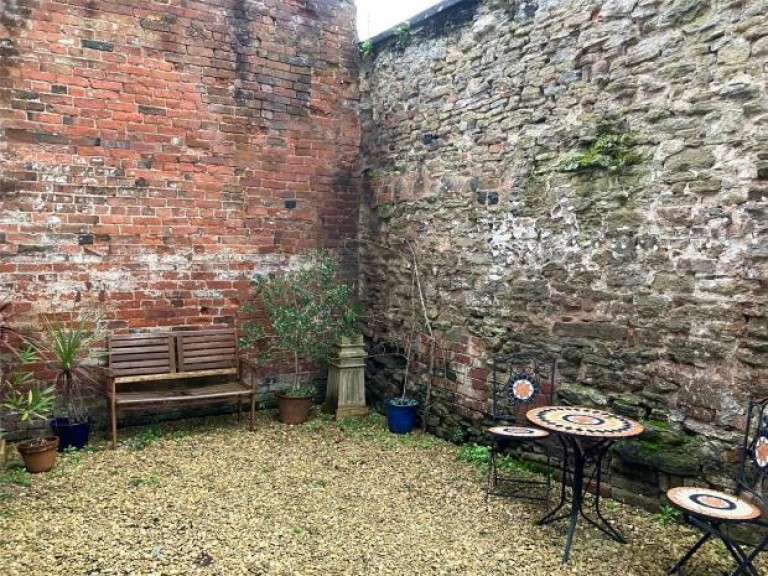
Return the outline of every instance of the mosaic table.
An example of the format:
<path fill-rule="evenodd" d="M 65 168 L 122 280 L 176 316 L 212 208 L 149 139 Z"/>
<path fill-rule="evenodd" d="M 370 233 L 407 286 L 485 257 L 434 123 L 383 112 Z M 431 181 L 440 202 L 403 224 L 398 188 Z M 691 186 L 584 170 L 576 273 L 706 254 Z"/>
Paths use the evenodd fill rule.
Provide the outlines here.
<path fill-rule="evenodd" d="M 545 406 L 529 410 L 526 415 L 530 422 L 557 435 L 564 448 L 560 503 L 537 523 L 543 525 L 565 519 L 569 521 L 562 563 L 568 562 L 579 515 L 613 539 L 622 543 L 626 542 L 621 533 L 604 518 L 600 510 L 601 466 L 603 458 L 612 444 L 618 440 L 634 437 L 643 432 L 643 427 L 639 422 L 623 416 L 592 408 L 573 406 Z M 589 517 L 583 510 L 584 494 L 594 478 L 595 494 L 594 510 L 596 518 Z M 569 512 L 558 513 L 568 505 L 566 490 L 569 477 L 572 491 Z M 593 467 L 593 473 L 585 485 L 585 468 L 588 464 Z M 568 463 L 573 460 L 573 472 L 568 471 Z"/>

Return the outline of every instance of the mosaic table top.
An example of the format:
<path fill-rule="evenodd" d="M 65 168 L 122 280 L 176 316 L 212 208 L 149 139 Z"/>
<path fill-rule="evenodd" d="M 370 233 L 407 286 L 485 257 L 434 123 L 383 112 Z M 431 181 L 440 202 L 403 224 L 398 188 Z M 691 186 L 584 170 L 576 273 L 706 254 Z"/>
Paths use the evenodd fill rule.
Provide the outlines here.
<path fill-rule="evenodd" d="M 601 438 L 628 438 L 641 434 L 644 429 L 640 423 L 629 418 L 594 408 L 571 406 L 545 406 L 529 410 L 526 415 L 533 424 L 550 431 L 577 436 Z"/>

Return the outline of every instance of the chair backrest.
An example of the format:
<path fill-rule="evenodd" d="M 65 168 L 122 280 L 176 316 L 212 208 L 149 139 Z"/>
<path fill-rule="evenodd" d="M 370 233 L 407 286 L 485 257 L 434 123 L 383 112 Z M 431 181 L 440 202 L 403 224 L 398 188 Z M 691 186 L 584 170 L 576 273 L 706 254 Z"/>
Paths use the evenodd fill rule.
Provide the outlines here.
<path fill-rule="evenodd" d="M 764 492 L 765 479 L 768 474 L 768 397 L 757 399 L 753 397 L 749 401 L 742 449 L 738 474 L 739 492 L 750 494 L 756 505 L 760 506 L 764 512 L 768 512 L 768 500 Z"/>
<path fill-rule="evenodd" d="M 553 404 L 557 359 L 542 352 L 527 352 L 514 354 L 494 362 L 492 370 L 492 399 L 491 414 L 494 420 L 514 422 L 524 416 L 525 411 L 534 407 Z"/>

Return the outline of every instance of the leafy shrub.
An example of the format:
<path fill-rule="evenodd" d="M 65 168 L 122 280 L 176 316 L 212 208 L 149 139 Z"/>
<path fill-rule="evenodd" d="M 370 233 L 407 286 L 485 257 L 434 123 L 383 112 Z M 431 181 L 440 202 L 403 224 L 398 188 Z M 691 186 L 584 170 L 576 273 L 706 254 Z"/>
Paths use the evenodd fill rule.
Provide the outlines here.
<path fill-rule="evenodd" d="M 341 336 L 349 336 L 355 331 L 360 307 L 354 302 L 355 286 L 339 282 L 337 263 L 324 251 L 313 251 L 308 253 L 305 263 L 298 268 L 269 274 L 252 282 L 256 292 L 243 308 L 247 313 L 257 313 L 261 309 L 266 313 L 267 322 L 247 320 L 243 325 L 243 335 L 240 342 L 241 347 L 259 349 L 258 359 L 262 361 L 285 358 L 286 353 L 292 360 L 294 372 L 292 388 L 294 394 L 313 393 L 315 388 L 304 389 L 300 385 L 299 360 L 304 359 L 324 359 L 329 355 L 332 344 Z"/>

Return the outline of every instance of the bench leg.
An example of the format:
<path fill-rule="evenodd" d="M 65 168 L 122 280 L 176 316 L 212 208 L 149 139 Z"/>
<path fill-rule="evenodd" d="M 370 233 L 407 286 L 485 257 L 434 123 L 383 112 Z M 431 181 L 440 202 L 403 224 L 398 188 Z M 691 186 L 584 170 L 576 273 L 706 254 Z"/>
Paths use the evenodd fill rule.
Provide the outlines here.
<path fill-rule="evenodd" d="M 115 449 L 117 444 L 117 427 L 116 410 L 116 406 L 114 397 L 109 397 L 109 404 L 108 408 L 110 424 L 112 449 Z"/>
<path fill-rule="evenodd" d="M 242 398 L 238 396 L 237 403 L 237 419 L 238 427 L 241 423 L 242 419 Z"/>
<path fill-rule="evenodd" d="M 249 429 L 252 433 L 254 430 L 255 405 L 255 395 L 253 392 L 251 395 L 251 403 L 249 419 Z"/>

